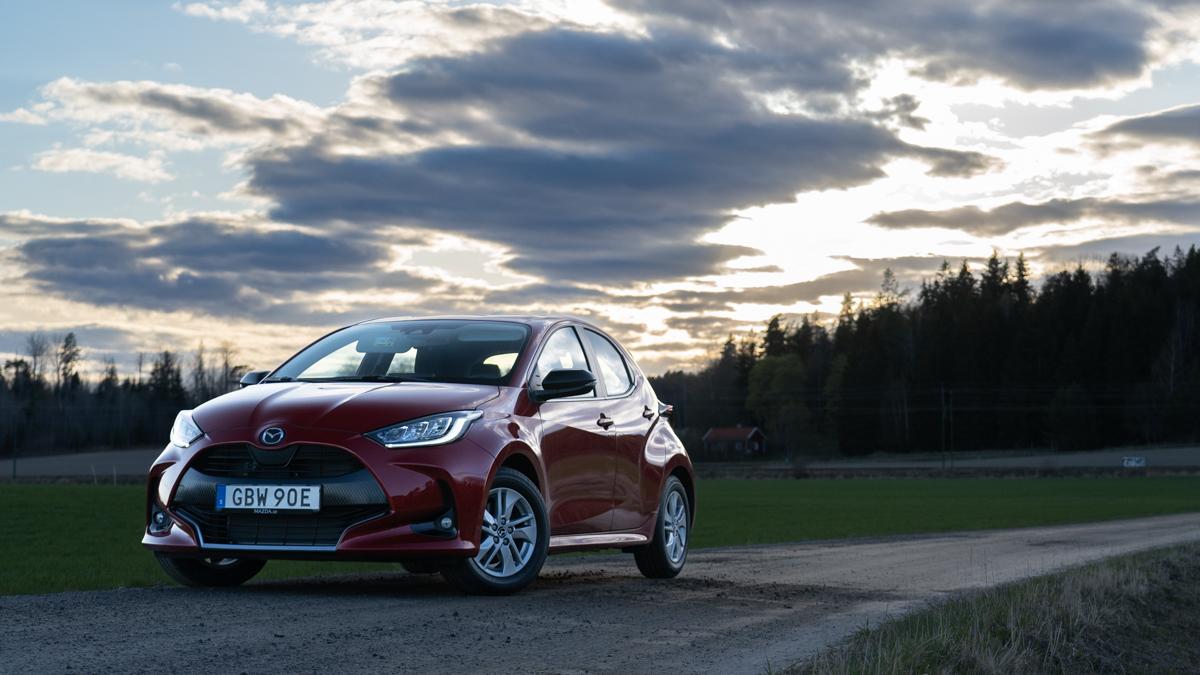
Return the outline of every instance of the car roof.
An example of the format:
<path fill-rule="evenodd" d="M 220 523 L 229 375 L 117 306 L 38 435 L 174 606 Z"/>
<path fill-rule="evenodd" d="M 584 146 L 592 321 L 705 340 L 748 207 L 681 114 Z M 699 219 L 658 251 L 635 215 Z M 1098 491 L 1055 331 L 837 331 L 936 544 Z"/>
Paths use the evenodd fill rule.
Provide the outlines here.
<path fill-rule="evenodd" d="M 541 328 L 563 321 L 571 321 L 604 331 L 590 321 L 567 315 L 531 315 L 509 314 L 494 314 L 492 315 L 450 315 L 382 317 L 370 319 L 363 323 L 378 323 L 398 321 L 431 320 L 468 320 L 491 321 L 504 321 L 520 323 Z"/>

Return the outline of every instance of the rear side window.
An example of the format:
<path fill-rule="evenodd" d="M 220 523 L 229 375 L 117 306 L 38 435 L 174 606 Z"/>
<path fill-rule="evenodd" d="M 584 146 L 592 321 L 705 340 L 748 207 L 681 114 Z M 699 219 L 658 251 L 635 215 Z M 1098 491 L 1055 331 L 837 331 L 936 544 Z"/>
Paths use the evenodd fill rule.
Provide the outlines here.
<path fill-rule="evenodd" d="M 623 394 L 632 387 L 632 380 L 629 369 L 617 348 L 605 337 L 589 329 L 584 329 L 584 333 L 596 356 L 599 375 L 604 382 L 607 394 L 611 396 Z"/>

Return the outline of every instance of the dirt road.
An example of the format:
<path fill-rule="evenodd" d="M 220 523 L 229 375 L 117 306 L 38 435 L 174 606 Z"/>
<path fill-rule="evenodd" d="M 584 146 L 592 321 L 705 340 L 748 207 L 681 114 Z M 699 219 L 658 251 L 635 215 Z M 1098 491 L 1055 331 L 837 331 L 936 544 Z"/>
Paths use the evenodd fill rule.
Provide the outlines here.
<path fill-rule="evenodd" d="M 801 660 L 866 624 L 873 624 L 952 592 L 1010 581 L 1117 554 L 1200 539 L 1200 513 L 1093 524 L 947 535 L 716 549 L 693 552 L 684 575 L 673 581 L 645 581 L 626 556 L 552 558 L 538 583 L 517 597 L 471 598 L 454 593 L 435 576 L 379 575 L 251 584 L 240 589 L 213 591 L 161 588 L 0 598 L 0 671 L 7 672 L 572 672 L 762 672 Z"/>

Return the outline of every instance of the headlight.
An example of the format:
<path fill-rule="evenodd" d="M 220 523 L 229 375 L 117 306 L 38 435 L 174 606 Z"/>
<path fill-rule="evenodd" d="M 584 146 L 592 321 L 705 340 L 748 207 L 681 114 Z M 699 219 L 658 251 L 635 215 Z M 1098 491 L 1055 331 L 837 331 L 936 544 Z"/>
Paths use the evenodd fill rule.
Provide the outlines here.
<path fill-rule="evenodd" d="M 455 441 L 463 435 L 472 421 L 482 416 L 482 411 L 455 411 L 421 418 L 397 424 L 364 435 L 388 448 L 418 447 L 443 444 Z"/>
<path fill-rule="evenodd" d="M 204 433 L 195 422 L 192 416 L 192 411 L 188 410 L 183 410 L 178 413 L 171 431 L 170 436 L 171 443 L 182 448 L 187 448 L 194 442 L 204 435 Z"/>

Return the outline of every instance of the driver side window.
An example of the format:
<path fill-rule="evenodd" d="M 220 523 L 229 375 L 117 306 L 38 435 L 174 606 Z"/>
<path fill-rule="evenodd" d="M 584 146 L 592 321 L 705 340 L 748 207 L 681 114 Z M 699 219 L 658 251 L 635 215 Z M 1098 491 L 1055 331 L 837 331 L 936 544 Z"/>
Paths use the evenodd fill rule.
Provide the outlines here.
<path fill-rule="evenodd" d="M 554 332 L 547 341 L 545 346 L 538 359 L 534 374 L 539 380 L 551 371 L 561 369 L 579 369 L 591 371 L 586 356 L 579 338 L 574 328 L 570 327 L 563 327 Z M 594 389 L 591 393 L 569 398 L 591 398 L 597 396 Z"/>

